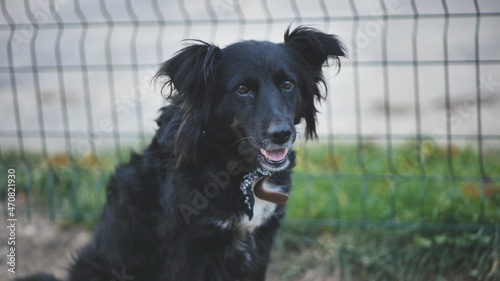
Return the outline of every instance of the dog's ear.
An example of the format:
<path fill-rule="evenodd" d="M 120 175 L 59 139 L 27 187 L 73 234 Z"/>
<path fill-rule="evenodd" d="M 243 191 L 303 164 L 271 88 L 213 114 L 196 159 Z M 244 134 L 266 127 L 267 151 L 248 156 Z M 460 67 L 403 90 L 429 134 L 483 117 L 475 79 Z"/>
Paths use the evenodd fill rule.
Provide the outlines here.
<path fill-rule="evenodd" d="M 340 57 L 346 56 L 346 49 L 340 40 L 334 35 L 326 34 L 309 27 L 301 26 L 290 32 L 290 27 L 286 30 L 284 38 L 284 44 L 292 53 L 294 57 L 297 57 L 299 63 L 305 74 L 301 96 L 301 105 L 297 122 L 303 117 L 306 122 L 306 138 L 312 138 L 317 137 L 316 130 L 316 118 L 317 110 L 315 104 L 315 99 L 319 102 L 326 98 L 326 93 L 327 87 L 322 72 L 322 66 L 328 63 L 329 59 L 334 59 L 340 68 Z M 323 84 L 325 88 L 325 95 L 323 96 L 317 87 L 319 83 Z"/>
<path fill-rule="evenodd" d="M 188 46 L 176 53 L 173 57 L 162 64 L 155 76 L 156 79 L 167 77 L 163 85 L 162 90 L 167 87 L 171 90 L 167 98 L 172 104 L 180 108 L 182 112 L 182 120 L 174 138 L 173 148 L 177 161 L 177 165 L 190 160 L 197 162 L 197 151 L 199 150 L 204 128 L 208 121 L 211 107 L 212 94 L 215 82 L 215 75 L 217 66 L 217 62 L 221 54 L 221 50 L 216 46 L 200 41 L 195 41 L 195 44 Z"/>

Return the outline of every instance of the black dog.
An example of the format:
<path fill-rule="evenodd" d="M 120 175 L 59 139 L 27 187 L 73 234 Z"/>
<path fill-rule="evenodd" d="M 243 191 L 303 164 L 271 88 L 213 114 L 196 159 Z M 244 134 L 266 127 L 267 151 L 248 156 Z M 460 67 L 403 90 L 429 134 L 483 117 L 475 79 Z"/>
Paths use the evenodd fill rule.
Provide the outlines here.
<path fill-rule="evenodd" d="M 165 78 L 164 87 L 170 88 L 169 99 L 171 105 L 164 107 L 157 121 L 159 128 L 150 146 L 140 155 L 133 155 L 129 164 L 119 166 L 107 185 L 107 200 L 100 224 L 91 243 L 79 252 L 70 270 L 70 280 L 92 281 L 129 280 L 145 281 L 158 280 L 264 280 L 274 237 L 285 210 L 285 203 L 290 187 L 290 178 L 295 156 L 291 148 L 296 138 L 295 126 L 304 118 L 306 123 L 305 134 L 307 138 L 316 137 L 316 113 L 315 102 L 324 98 L 317 87 L 323 82 L 322 67 L 331 58 L 337 61 L 345 54 L 343 44 L 335 37 L 307 27 L 299 27 L 291 32 L 287 30 L 282 44 L 260 41 L 244 41 L 222 48 L 199 41 L 183 49 L 161 66 L 156 76 L 160 80 Z M 40 275 L 27 280 L 54 280 L 50 277 Z"/>

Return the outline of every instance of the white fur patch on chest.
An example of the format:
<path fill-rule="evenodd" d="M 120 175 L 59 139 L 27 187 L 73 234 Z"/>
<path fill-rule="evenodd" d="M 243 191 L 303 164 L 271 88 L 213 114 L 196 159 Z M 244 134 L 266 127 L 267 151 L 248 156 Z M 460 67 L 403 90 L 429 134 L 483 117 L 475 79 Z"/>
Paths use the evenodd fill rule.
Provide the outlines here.
<path fill-rule="evenodd" d="M 240 221 L 238 226 L 242 232 L 252 232 L 258 227 L 264 224 L 273 214 L 277 206 L 277 204 L 267 201 L 261 199 L 255 196 L 254 193 L 255 202 L 253 210 L 254 214 L 252 220 L 249 220 L 248 216 L 244 215 Z M 263 186 L 266 189 L 272 191 L 280 191 L 282 190 L 281 186 L 277 186 L 269 183 L 266 181 Z M 255 181 L 252 185 L 252 190 L 256 183 Z"/>

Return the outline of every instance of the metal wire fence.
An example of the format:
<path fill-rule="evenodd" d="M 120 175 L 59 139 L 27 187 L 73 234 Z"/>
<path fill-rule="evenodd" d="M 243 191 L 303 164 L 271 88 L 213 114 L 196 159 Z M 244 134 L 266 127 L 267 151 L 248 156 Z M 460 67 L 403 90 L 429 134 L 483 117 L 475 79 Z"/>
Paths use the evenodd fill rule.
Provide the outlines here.
<path fill-rule="evenodd" d="M 240 39 L 258 39 L 280 41 L 287 26 L 305 24 L 339 35 L 349 48 L 349 58 L 344 61 L 340 73 L 325 68 L 330 92 L 319 119 L 320 142 L 313 146 L 301 143 L 297 146 L 300 156 L 295 179 L 295 191 L 289 223 L 312 224 L 319 226 L 360 225 L 416 226 L 470 229 L 493 229 L 500 224 L 500 129 L 498 125 L 500 65 L 499 43 L 497 27 L 500 21 L 500 4 L 495 1 L 378 1 L 261 1 L 218 0 L 194 1 L 105 1 L 1 1 L 0 40 L 3 47 L 0 52 L 1 149 L 0 158 L 2 186 L 7 182 L 7 169 L 15 169 L 18 180 L 17 200 L 20 211 L 30 214 L 37 212 L 77 219 L 96 220 L 103 202 L 106 179 L 115 164 L 126 160 L 130 148 L 140 149 L 146 145 L 154 132 L 154 119 L 164 99 L 150 82 L 157 66 L 182 46 L 181 39 L 196 38 L 224 45 Z M 5 187 L 2 198 L 7 200 Z"/>

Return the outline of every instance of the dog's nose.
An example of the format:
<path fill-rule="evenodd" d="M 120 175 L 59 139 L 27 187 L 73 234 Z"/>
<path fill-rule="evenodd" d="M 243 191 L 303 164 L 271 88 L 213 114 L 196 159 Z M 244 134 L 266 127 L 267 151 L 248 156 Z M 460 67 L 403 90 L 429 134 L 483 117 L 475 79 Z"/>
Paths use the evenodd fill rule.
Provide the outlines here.
<path fill-rule="evenodd" d="M 292 133 L 290 127 L 286 125 L 271 125 L 271 126 L 268 130 L 268 134 L 270 138 L 271 141 L 276 144 L 280 144 L 280 145 L 285 143 L 289 140 Z"/>

